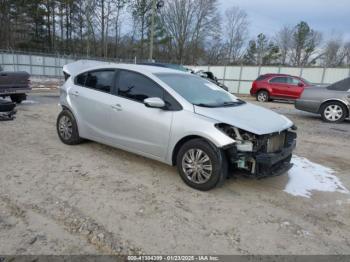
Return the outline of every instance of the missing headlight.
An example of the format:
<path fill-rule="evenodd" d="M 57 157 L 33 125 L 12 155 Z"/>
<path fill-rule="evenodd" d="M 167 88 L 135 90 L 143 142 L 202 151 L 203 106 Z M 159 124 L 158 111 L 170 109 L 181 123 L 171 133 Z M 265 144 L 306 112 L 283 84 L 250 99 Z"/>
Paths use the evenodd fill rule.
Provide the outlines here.
<path fill-rule="evenodd" d="M 252 152 L 254 149 L 254 145 L 256 140 L 256 136 L 253 134 L 243 130 L 242 130 L 227 124 L 221 123 L 215 125 L 217 128 L 236 141 L 236 146 L 238 151 L 247 152 Z"/>

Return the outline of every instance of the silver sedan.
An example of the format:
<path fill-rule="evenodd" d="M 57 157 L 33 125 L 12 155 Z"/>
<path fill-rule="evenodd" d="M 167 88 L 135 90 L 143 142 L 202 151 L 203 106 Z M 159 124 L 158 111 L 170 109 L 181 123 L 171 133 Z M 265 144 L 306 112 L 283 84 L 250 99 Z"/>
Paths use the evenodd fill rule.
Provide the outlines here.
<path fill-rule="evenodd" d="M 136 65 L 128 65 L 83 61 L 79 61 L 63 67 L 66 81 L 60 89 L 60 102 L 62 110 L 57 119 L 57 132 L 62 142 L 69 145 L 79 144 L 84 138 L 119 148 L 172 165 L 176 165 L 181 177 L 189 186 L 201 190 L 208 190 L 223 183 L 228 174 L 229 166 L 246 171 L 253 176 L 261 177 L 284 174 L 291 166 L 290 162 L 295 143 L 296 135 L 293 131 L 293 123 L 287 118 L 272 111 L 244 102 L 213 83 L 192 74 L 160 67 Z"/>
<path fill-rule="evenodd" d="M 350 78 L 345 79 L 328 86 L 316 87 L 305 89 L 300 98 L 295 103 L 295 107 L 300 110 L 309 112 L 321 115 L 322 119 L 327 122 L 332 122 L 337 123 L 342 122 L 345 118 L 349 117 L 350 105 Z"/>

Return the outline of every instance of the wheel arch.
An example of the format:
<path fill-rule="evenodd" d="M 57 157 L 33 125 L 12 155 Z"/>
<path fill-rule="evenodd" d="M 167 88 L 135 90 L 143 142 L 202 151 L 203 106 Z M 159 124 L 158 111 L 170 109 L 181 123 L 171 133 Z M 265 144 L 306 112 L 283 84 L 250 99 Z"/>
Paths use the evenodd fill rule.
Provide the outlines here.
<path fill-rule="evenodd" d="M 84 131 L 81 125 L 81 121 L 80 120 L 74 112 L 69 106 L 62 104 L 59 105 L 61 106 L 62 110 L 66 110 L 70 112 L 73 116 L 76 122 L 78 131 L 79 133 L 80 136 L 83 130 Z"/>
<path fill-rule="evenodd" d="M 202 136 L 196 135 L 188 135 L 179 140 L 174 147 L 173 151 L 172 152 L 171 163 L 173 166 L 176 165 L 176 161 L 177 155 L 179 151 L 182 146 L 183 145 L 187 142 L 194 139 L 203 139 L 211 144 L 213 143 L 206 138 Z"/>
<path fill-rule="evenodd" d="M 340 100 L 342 99 L 331 98 L 326 100 L 321 103 L 318 111 L 319 114 L 322 114 L 322 109 L 325 104 L 332 102 L 336 102 L 340 103 L 344 105 L 346 109 L 346 115 L 348 118 L 350 111 L 349 109 L 350 105 L 350 104 L 345 102 L 346 101 Z"/>
<path fill-rule="evenodd" d="M 69 107 L 65 105 L 61 105 L 61 108 L 64 110 L 68 110 L 69 111 L 74 115 L 72 111 Z"/>
<path fill-rule="evenodd" d="M 270 92 L 269 88 L 265 87 L 260 87 L 262 88 L 258 88 L 256 92 L 256 94 L 257 94 L 262 91 L 265 91 L 269 93 L 270 96 L 271 94 L 271 90 Z"/>

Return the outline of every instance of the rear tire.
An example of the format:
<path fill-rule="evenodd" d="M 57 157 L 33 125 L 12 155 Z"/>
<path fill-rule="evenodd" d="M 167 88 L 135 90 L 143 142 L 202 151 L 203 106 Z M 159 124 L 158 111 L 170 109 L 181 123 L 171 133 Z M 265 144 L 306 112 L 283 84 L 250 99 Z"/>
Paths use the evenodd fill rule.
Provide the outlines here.
<path fill-rule="evenodd" d="M 82 140 L 79 135 L 78 128 L 74 115 L 68 110 L 64 110 L 58 115 L 56 125 L 58 135 L 61 141 L 65 144 L 70 145 L 74 145 L 78 144 L 82 142 Z"/>
<path fill-rule="evenodd" d="M 26 99 L 26 94 L 12 94 L 14 95 L 10 95 L 11 101 L 16 103 L 19 104 L 24 100 Z"/>
<path fill-rule="evenodd" d="M 176 162 L 178 171 L 183 181 L 189 186 L 195 189 L 203 191 L 207 191 L 216 187 L 217 186 L 222 185 L 226 177 L 227 177 L 228 167 L 227 161 L 224 153 L 219 149 L 210 143 L 203 139 L 194 139 L 185 143 L 180 149 L 178 153 Z"/>
<path fill-rule="evenodd" d="M 335 101 L 331 101 L 324 104 L 322 106 L 320 112 L 321 110 L 321 116 L 323 120 L 324 121 L 332 123 L 339 123 L 343 121 L 347 116 L 348 112 L 346 106 L 340 102 Z"/>
<path fill-rule="evenodd" d="M 268 102 L 270 99 L 268 91 L 264 90 L 262 90 L 258 92 L 256 96 L 256 100 L 260 102 Z"/>

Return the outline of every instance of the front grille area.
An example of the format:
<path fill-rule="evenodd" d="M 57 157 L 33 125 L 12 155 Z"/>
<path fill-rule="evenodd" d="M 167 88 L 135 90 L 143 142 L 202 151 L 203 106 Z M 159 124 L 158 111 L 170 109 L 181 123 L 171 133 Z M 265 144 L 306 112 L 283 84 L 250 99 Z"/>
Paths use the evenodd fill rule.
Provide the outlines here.
<path fill-rule="evenodd" d="M 268 138 L 267 143 L 267 153 L 272 153 L 277 152 L 281 150 L 282 150 L 285 145 L 286 137 L 286 132 L 283 132 L 279 134 L 276 134 Z"/>

